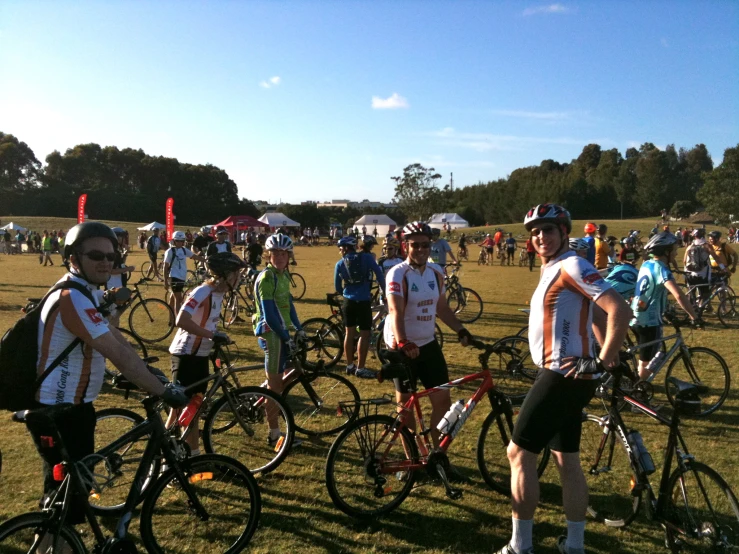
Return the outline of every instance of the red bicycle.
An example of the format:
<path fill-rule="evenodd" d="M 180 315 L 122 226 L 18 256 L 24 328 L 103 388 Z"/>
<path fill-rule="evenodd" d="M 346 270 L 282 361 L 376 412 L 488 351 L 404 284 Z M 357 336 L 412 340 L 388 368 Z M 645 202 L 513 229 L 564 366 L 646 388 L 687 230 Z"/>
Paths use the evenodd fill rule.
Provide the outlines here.
<path fill-rule="evenodd" d="M 491 411 L 483 423 L 477 445 L 477 460 L 480 473 L 490 487 L 503 494 L 510 495 L 510 470 L 506 452 L 513 431 L 514 409 L 511 399 L 495 387 L 488 365 L 489 355 L 505 353 L 510 347 L 498 344 L 488 345 L 474 340 L 470 345 L 483 351 L 478 357 L 483 370 L 427 390 L 417 391 L 416 379 L 406 364 L 404 355 L 396 352 L 387 352 L 390 363 L 384 366 L 378 376 L 378 380 L 401 378 L 407 383 L 412 396 L 403 404 L 396 404 L 390 396 L 360 401 L 363 416 L 352 423 L 336 438 L 329 451 L 326 464 L 326 482 L 329 494 L 335 505 L 346 514 L 359 518 L 375 518 L 391 512 L 403 502 L 413 488 L 418 470 L 425 470 L 434 478 L 441 479 L 448 497 L 455 500 L 462 497 L 463 491 L 451 487 L 446 473 L 450 466 L 447 451 L 476 407 L 486 394 L 491 404 Z M 420 404 L 421 398 L 477 380 L 483 381 L 465 405 L 455 424 L 442 437 L 438 448 L 432 447 Z M 548 463 L 549 452 L 546 448 L 539 457 L 537 471 L 540 476 Z M 378 413 L 382 406 L 397 405 L 397 411 L 392 416 Z M 415 432 L 407 426 L 407 420 L 413 413 L 420 432 Z"/>

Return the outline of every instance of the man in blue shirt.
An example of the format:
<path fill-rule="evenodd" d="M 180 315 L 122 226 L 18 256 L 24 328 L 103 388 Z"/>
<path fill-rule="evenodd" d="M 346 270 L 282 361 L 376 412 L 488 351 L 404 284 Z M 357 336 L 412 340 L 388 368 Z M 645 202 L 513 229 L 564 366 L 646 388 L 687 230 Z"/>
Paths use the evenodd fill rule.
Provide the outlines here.
<path fill-rule="evenodd" d="M 338 244 L 342 257 L 335 266 L 334 279 L 336 293 L 344 295 L 342 310 L 345 328 L 344 350 L 347 362 L 346 374 L 355 374 L 360 377 L 374 377 L 374 372 L 368 371 L 365 366 L 369 345 L 370 332 L 372 323 L 371 294 L 372 272 L 376 277 L 382 291 L 386 287 L 383 273 L 371 254 L 364 252 L 356 252 L 357 240 L 352 236 L 348 236 L 341 239 Z M 358 347 L 358 365 L 354 364 L 356 327 L 360 333 Z"/>

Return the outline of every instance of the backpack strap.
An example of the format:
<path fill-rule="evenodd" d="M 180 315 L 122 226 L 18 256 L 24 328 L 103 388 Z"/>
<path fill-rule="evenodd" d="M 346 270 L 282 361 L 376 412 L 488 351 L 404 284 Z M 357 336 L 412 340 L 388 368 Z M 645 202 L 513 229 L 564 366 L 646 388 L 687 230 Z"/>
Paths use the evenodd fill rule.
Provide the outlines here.
<path fill-rule="evenodd" d="M 44 381 L 58 365 L 68 357 L 74 349 L 84 341 L 77 336 L 52 362 L 36 380 L 35 384 L 34 391 L 38 390 Z M 50 295 L 59 290 L 66 290 L 73 289 L 77 290 L 86 296 L 94 306 L 94 300 L 88 288 L 82 284 L 69 280 L 57 284 L 51 288 L 38 305 L 36 309 L 40 310 Z M 58 303 L 51 309 L 55 309 Z"/>

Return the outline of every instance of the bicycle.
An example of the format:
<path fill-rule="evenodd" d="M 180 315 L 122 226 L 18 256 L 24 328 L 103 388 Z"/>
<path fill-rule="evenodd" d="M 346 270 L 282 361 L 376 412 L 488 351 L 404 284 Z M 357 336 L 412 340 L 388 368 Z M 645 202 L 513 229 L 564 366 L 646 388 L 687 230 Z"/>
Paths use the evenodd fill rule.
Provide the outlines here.
<path fill-rule="evenodd" d="M 119 307 L 119 312 L 130 308 L 128 323 L 130 332 L 145 343 L 156 343 L 164 340 L 173 332 L 175 325 L 175 315 L 170 306 L 164 300 L 153 298 L 144 298 L 140 288 L 142 281 L 133 284 L 133 292 L 129 300 Z"/>
<path fill-rule="evenodd" d="M 227 328 L 239 321 L 250 321 L 251 316 L 256 312 L 253 296 L 254 279 L 257 272 L 249 270 L 244 270 L 237 286 L 225 295 L 220 317 L 224 327 Z M 240 313 L 242 309 L 245 314 L 246 318 L 241 318 Z M 245 294 L 242 294 L 241 286 L 244 286 Z"/>
<path fill-rule="evenodd" d="M 635 378 L 628 366 L 622 364 L 613 374 L 612 384 L 603 400 L 608 412 L 602 417 L 584 414 L 583 441 L 580 451 L 581 461 L 590 491 L 588 512 L 591 517 L 611 527 L 624 527 L 632 523 L 643 503 L 649 520 L 657 522 L 664 528 L 667 546 L 674 553 L 684 549 L 706 552 L 735 552 L 739 547 L 739 505 L 729 486 L 715 470 L 699 462 L 690 453 L 679 428 L 681 417 L 699 414 L 703 387 L 670 377 L 669 382 L 675 389 L 675 408 L 670 419 L 662 416 L 620 388 L 622 377 Z M 657 470 L 636 431 L 627 427 L 618 408 L 619 401 L 626 402 L 662 425 L 670 428 L 657 496 L 651 485 L 649 475 Z M 673 471 L 673 457 L 677 463 Z"/>
<path fill-rule="evenodd" d="M 519 251 L 519 267 L 523 267 L 528 265 L 528 254 L 526 248 L 521 248 Z"/>
<path fill-rule="evenodd" d="M 626 341 L 627 347 L 621 353 L 622 359 L 632 363 L 634 367 L 634 374 L 638 371 L 635 356 L 639 349 L 656 344 L 663 344 L 674 339 L 674 343 L 667 352 L 662 355 L 646 380 L 635 380 L 631 385 L 640 389 L 650 400 L 654 394 L 652 382 L 664 366 L 669 362 L 665 377 L 665 390 L 669 402 L 674 408 L 677 391 L 669 379 L 673 376 L 680 380 L 705 386 L 705 391 L 701 393 L 701 400 L 705 408 L 697 415 L 706 416 L 717 410 L 725 401 L 729 393 L 731 379 L 729 369 L 725 361 L 717 352 L 705 347 L 687 347 L 680 328 L 691 324 L 689 320 L 679 320 L 668 311 L 665 315 L 666 321 L 674 327 L 675 333 L 646 343 L 634 344 L 628 335 Z M 612 377 L 606 377 L 606 386 Z"/>
<path fill-rule="evenodd" d="M 734 290 L 728 285 L 728 277 L 724 276 L 704 285 L 689 285 L 685 283 L 678 283 L 678 286 L 690 301 L 699 319 L 703 319 L 704 315 L 716 313 L 723 325 L 725 323 L 721 317 L 721 310 L 713 310 L 712 302 L 716 299 L 721 304 L 725 300 L 730 299 L 735 296 Z M 709 287 L 709 293 L 707 297 L 703 299 L 700 298 L 699 291 L 700 287 Z M 670 304 L 671 309 L 678 307 L 674 300 Z M 687 272 L 675 271 L 679 275 L 687 275 Z M 725 324 L 726 328 L 730 326 Z M 732 302 L 729 306 L 733 306 Z"/>
<path fill-rule="evenodd" d="M 468 261 L 468 249 L 465 247 L 459 247 L 457 250 L 456 255 L 458 260 L 463 261 L 461 260 Z"/>
<path fill-rule="evenodd" d="M 735 329 L 739 328 L 739 297 L 731 296 L 722 300 L 718 307 L 717 312 L 719 319 L 724 327 Z"/>
<path fill-rule="evenodd" d="M 452 271 L 450 275 L 445 276 L 446 298 L 449 305 L 461 323 L 471 323 L 479 319 L 483 311 L 483 303 L 479 294 L 470 288 L 462 287 L 459 281 L 458 273 L 461 269 L 461 265 L 457 264 Z"/>
<path fill-rule="evenodd" d="M 143 279 L 147 279 L 153 263 L 149 260 L 144 261 L 140 269 L 140 271 Z M 163 258 L 157 262 L 157 269 L 160 276 L 164 276 L 164 258 Z"/>
<path fill-rule="evenodd" d="M 384 366 L 378 376 L 380 382 L 386 379 L 399 378 L 406 382 L 411 392 L 410 398 L 403 404 L 397 404 L 389 397 L 366 400 L 359 403 L 364 416 L 356 420 L 339 435 L 330 448 L 325 467 L 327 488 L 333 502 L 343 513 L 358 518 L 374 518 L 389 513 L 400 505 L 410 493 L 419 470 L 426 470 L 433 476 L 441 479 L 448 497 L 455 500 L 461 498 L 462 491 L 451 487 L 446 476 L 449 465 L 447 451 L 474 409 L 486 394 L 491 405 L 491 411 L 483 423 L 477 446 L 477 461 L 479 470 L 488 485 L 499 493 L 510 495 L 510 470 L 506 452 L 513 427 L 514 411 L 510 399 L 495 387 L 487 362 L 490 355 L 499 352 L 500 347 L 472 340 L 471 346 L 484 351 L 479 355 L 481 371 L 423 391 L 417 391 L 416 378 L 404 362 L 404 356 L 399 353 L 387 353 L 392 362 Z M 426 427 L 419 402 L 424 397 L 477 380 L 483 381 L 465 406 L 457 422 L 447 435 L 442 435 L 438 448 L 433 448 L 428 440 L 431 429 Z M 548 461 L 549 451 L 545 449 L 539 457 L 537 472 L 541 475 Z M 406 421 L 410 414 L 415 414 L 415 419 L 421 430 L 417 433 L 407 427 Z M 392 416 L 377 413 L 382 406 L 398 408 Z"/>
<path fill-rule="evenodd" d="M 63 461 L 54 467 L 54 478 L 61 484 L 45 503 L 42 510 L 17 516 L 0 525 L 0 552 L 56 552 L 64 546 L 76 554 L 87 553 L 86 548 L 78 531 L 65 521 L 69 506 L 70 493 L 77 492 L 84 500 L 85 516 L 93 535 L 95 552 L 103 554 L 122 554 L 136 552 L 135 547 L 127 535 L 134 510 L 143 501 L 140 516 L 141 540 L 149 554 L 162 554 L 166 552 L 213 552 L 236 553 L 242 551 L 250 541 L 258 525 L 261 511 L 261 496 L 257 483 L 247 468 L 237 461 L 224 456 L 208 454 L 190 458 L 165 430 L 160 414 L 160 399 L 149 396 L 142 401 L 148 416 L 127 433 L 91 455 L 73 464 L 58 432 L 44 440 L 59 446 Z M 121 507 L 117 510 L 121 515 L 112 537 L 106 537 L 96 517 L 98 511 L 89 503 L 107 490 L 123 463 L 117 453 L 122 447 L 145 440 L 146 447 L 138 462 L 130 488 Z M 22 423 L 49 422 L 69 408 L 71 404 L 61 404 L 30 411 L 15 412 L 13 421 Z M 159 470 L 163 459 L 169 467 L 160 475 Z"/>
<path fill-rule="evenodd" d="M 290 281 L 291 293 L 294 300 L 298 300 L 302 299 L 306 291 L 306 283 L 304 278 L 299 273 L 290 272 L 288 267 L 287 275 Z"/>

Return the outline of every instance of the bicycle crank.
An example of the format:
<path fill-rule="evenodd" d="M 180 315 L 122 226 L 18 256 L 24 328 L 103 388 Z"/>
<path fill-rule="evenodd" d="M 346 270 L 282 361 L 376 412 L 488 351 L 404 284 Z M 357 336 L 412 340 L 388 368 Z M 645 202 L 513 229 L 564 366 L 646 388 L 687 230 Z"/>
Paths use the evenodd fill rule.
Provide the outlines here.
<path fill-rule="evenodd" d="M 458 500 L 462 498 L 463 494 L 462 490 L 451 487 L 447 475 L 450 471 L 451 467 L 446 453 L 440 450 L 436 450 L 429 455 L 427 469 L 428 472 L 432 478 L 439 478 L 444 486 L 447 497 L 453 500 Z"/>

